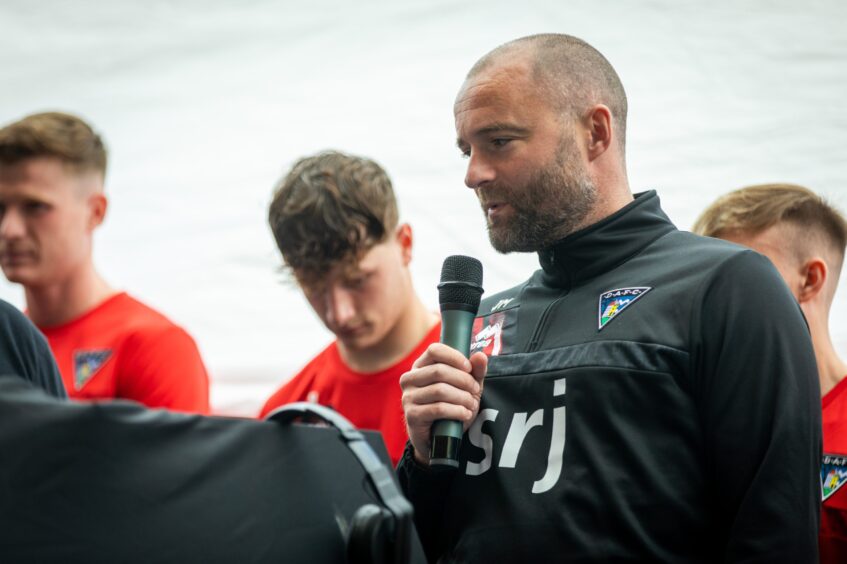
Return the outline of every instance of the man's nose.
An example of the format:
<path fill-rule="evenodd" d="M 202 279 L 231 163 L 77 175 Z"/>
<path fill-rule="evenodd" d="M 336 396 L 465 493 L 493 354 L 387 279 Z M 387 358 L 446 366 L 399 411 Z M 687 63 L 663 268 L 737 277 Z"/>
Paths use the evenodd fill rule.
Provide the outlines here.
<path fill-rule="evenodd" d="M 336 326 L 343 326 L 349 322 L 355 315 L 355 303 L 349 291 L 339 285 L 333 285 L 327 293 L 327 315 L 332 324 Z"/>
<path fill-rule="evenodd" d="M 0 211 L 0 238 L 6 240 L 18 238 L 22 237 L 25 231 L 24 221 L 20 213 L 13 208 L 7 208 L 4 210 Z"/>
<path fill-rule="evenodd" d="M 469 158 L 468 166 L 465 178 L 465 185 L 475 189 L 495 179 L 495 172 L 492 164 L 482 156 L 477 153 L 472 152 Z"/>

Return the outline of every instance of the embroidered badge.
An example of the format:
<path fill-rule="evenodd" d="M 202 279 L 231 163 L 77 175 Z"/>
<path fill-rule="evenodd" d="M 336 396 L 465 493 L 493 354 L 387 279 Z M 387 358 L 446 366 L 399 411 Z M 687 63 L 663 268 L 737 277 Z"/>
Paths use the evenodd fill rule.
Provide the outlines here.
<path fill-rule="evenodd" d="M 502 338 L 503 328 L 505 321 L 505 316 L 503 312 L 499 312 L 484 318 L 476 318 L 472 329 L 473 335 L 471 340 L 470 351 L 472 353 L 480 351 L 485 353 L 489 357 L 499 355 L 502 347 Z"/>
<path fill-rule="evenodd" d="M 821 469 L 821 482 L 822 502 L 831 496 L 847 482 L 847 456 L 840 455 L 824 454 L 822 458 Z"/>
<path fill-rule="evenodd" d="M 602 330 L 605 325 L 630 305 L 652 289 L 651 287 L 633 287 L 629 288 L 622 288 L 608 291 L 601 294 L 599 301 L 599 322 L 598 331 Z"/>
<path fill-rule="evenodd" d="M 112 350 L 105 350 L 74 351 L 74 387 L 78 392 L 85 385 L 111 356 Z"/>

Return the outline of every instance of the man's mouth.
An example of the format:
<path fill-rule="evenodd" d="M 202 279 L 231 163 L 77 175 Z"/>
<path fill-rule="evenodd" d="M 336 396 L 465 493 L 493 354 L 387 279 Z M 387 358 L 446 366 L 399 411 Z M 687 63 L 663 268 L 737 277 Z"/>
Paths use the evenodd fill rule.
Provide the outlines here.
<path fill-rule="evenodd" d="M 0 251 L 0 263 L 9 266 L 13 266 L 33 260 L 34 255 L 31 251 L 12 249 L 14 250 L 4 249 Z"/>
<path fill-rule="evenodd" d="M 349 327 L 345 327 L 338 330 L 339 337 L 346 338 L 352 338 L 360 336 L 367 331 L 367 326 L 365 324 Z"/>
<path fill-rule="evenodd" d="M 482 209 L 489 222 L 503 214 L 506 209 L 510 207 L 507 199 L 499 199 L 503 190 L 495 186 L 488 186 L 483 189 L 481 188 L 475 191 Z"/>
<path fill-rule="evenodd" d="M 501 214 L 508 204 L 501 202 L 488 202 L 483 205 L 483 208 L 488 219 L 490 220 L 496 217 Z"/>

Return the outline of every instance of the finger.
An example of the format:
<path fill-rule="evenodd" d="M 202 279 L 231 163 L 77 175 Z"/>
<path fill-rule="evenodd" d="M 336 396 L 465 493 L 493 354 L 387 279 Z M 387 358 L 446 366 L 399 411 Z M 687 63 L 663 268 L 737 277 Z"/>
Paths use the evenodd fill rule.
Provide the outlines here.
<path fill-rule="evenodd" d="M 400 380 L 400 385 L 403 390 L 414 388 L 423 388 L 438 383 L 444 383 L 464 391 L 471 393 L 479 393 L 480 385 L 473 375 L 469 373 L 444 364 L 437 364 L 414 369 L 401 375 Z"/>
<path fill-rule="evenodd" d="M 470 362 L 472 366 L 471 374 L 476 381 L 482 386 L 487 371 L 488 359 L 487 355 L 481 352 L 478 352 L 471 355 Z"/>
<path fill-rule="evenodd" d="M 414 388 L 404 392 L 402 401 L 404 405 L 422 405 L 440 403 L 445 403 L 462 406 L 471 411 L 475 409 L 478 403 L 476 394 L 463 390 L 442 382 L 440 382 L 421 388 Z"/>
<path fill-rule="evenodd" d="M 474 415 L 472 411 L 462 406 L 444 402 L 426 404 L 411 406 L 406 413 L 407 424 L 410 426 L 410 434 L 416 434 L 415 430 L 420 429 L 428 438 L 432 423 L 437 420 L 445 419 L 465 422 L 471 420 Z"/>
<path fill-rule="evenodd" d="M 432 343 L 427 348 L 421 357 L 414 362 L 413 368 L 417 368 L 435 364 L 444 364 L 466 372 L 470 372 L 472 367 L 469 361 L 458 351 L 442 343 Z"/>

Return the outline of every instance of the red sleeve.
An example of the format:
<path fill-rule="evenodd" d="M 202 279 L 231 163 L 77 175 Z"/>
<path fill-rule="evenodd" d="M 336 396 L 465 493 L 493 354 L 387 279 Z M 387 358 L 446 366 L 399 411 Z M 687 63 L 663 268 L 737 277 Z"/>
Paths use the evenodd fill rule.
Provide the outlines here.
<path fill-rule="evenodd" d="M 190 335 L 178 326 L 171 325 L 140 331 L 129 337 L 120 351 L 117 381 L 117 396 L 138 401 L 150 407 L 158 407 L 204 414 L 210 413 L 208 376 L 197 347 Z"/>
<path fill-rule="evenodd" d="M 303 401 L 307 401 L 307 397 L 308 391 L 311 387 L 313 379 L 313 371 L 309 371 L 307 367 L 282 386 L 267 400 L 260 412 L 259 417 L 261 419 L 265 418 L 268 414 L 277 408 L 288 403 Z"/>

